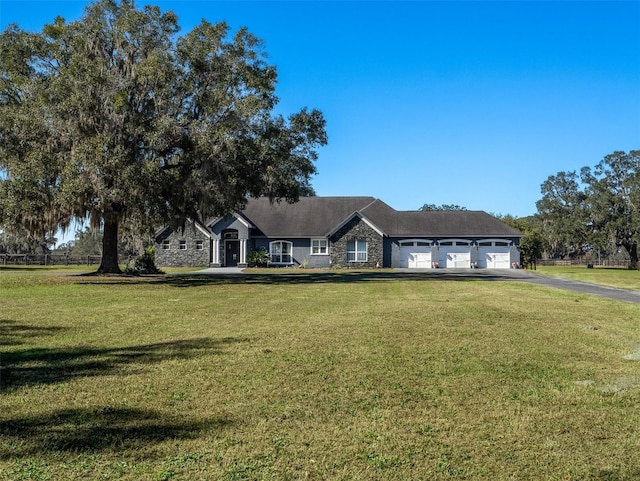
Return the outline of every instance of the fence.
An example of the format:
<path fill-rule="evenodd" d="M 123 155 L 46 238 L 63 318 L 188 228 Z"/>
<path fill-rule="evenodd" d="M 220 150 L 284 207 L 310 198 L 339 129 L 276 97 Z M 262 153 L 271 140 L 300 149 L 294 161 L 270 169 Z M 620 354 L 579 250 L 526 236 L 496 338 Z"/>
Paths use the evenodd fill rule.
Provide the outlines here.
<path fill-rule="evenodd" d="M 618 267 L 627 268 L 630 263 L 630 259 L 603 259 L 599 260 L 593 259 L 541 259 L 537 261 L 537 265 L 546 266 L 586 266 L 587 264 L 600 267 Z"/>
<path fill-rule="evenodd" d="M 42 254 L 38 255 L 30 254 L 0 254 L 0 265 L 42 265 L 46 266 L 53 265 L 93 265 L 101 263 L 102 256 L 72 256 L 64 254 Z M 127 263 L 131 257 L 119 258 L 119 263 Z"/>

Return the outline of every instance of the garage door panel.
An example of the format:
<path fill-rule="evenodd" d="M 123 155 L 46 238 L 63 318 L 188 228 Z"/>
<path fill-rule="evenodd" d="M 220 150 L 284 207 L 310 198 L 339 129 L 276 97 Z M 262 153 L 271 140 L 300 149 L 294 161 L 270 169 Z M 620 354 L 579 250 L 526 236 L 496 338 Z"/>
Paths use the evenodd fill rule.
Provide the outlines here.
<path fill-rule="evenodd" d="M 414 253 L 414 265 L 409 267 L 422 268 L 431 268 L 431 252 L 426 253 L 424 252 L 422 253 Z"/>
<path fill-rule="evenodd" d="M 491 247 L 493 248 L 484 248 L 479 251 L 479 267 L 492 268 L 510 268 L 510 253 L 509 248 Z"/>
<path fill-rule="evenodd" d="M 427 246 L 409 246 L 400 248 L 400 261 L 399 263 L 400 267 L 411 268 L 431 268 L 431 247 Z"/>
<path fill-rule="evenodd" d="M 459 247 L 453 249 L 441 250 L 440 259 L 441 267 L 452 268 L 469 268 L 471 263 L 471 256 L 469 248 L 463 248 Z"/>

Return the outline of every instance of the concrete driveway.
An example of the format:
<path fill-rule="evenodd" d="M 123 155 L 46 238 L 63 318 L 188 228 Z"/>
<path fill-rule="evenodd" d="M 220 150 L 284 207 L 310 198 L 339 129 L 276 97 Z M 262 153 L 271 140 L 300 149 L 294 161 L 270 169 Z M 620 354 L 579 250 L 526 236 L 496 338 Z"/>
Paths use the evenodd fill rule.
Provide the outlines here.
<path fill-rule="evenodd" d="M 583 294 L 594 295 L 610 299 L 640 304 L 640 292 L 629 290 L 609 287 L 557 277 L 539 275 L 533 271 L 517 269 L 424 269 L 420 271 L 430 274 L 433 278 L 441 277 L 445 279 L 474 279 L 516 281 L 526 282 L 554 288 L 569 290 Z M 399 272 L 415 272 L 417 269 L 398 269 Z"/>
<path fill-rule="evenodd" d="M 631 290 L 604 286 L 557 277 L 544 276 L 529 272 L 531 277 L 522 279 L 528 282 L 555 288 L 563 289 L 585 294 L 594 295 L 610 299 L 640 304 L 640 292 Z"/>

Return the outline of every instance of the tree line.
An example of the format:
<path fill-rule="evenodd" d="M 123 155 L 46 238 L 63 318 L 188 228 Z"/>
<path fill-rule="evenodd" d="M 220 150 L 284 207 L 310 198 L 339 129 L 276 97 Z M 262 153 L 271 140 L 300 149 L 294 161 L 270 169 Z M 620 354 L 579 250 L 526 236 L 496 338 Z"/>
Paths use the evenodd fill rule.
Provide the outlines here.
<path fill-rule="evenodd" d="M 516 219 L 505 215 L 504 220 L 522 231 L 526 235 L 521 241 L 521 249 L 524 262 L 532 263 L 543 255 L 551 259 L 581 259 L 587 257 L 593 259 L 625 256 L 629 261 L 629 268 L 638 269 L 638 243 L 640 239 L 640 150 L 617 151 L 605 156 L 595 167 L 583 166 L 579 173 L 575 171 L 561 171 L 548 177 L 541 185 L 541 199 L 536 203 L 537 213 L 529 217 Z"/>

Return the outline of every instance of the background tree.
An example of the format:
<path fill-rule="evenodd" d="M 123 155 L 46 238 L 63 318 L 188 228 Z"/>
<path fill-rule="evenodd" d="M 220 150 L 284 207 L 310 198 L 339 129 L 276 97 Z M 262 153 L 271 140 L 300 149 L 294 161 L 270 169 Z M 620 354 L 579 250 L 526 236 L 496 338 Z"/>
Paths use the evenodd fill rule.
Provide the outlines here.
<path fill-rule="evenodd" d="M 102 232 L 97 232 L 88 226 L 83 229 L 78 229 L 75 234 L 75 238 L 71 244 L 70 255 L 79 257 L 94 256 L 100 256 L 102 253 Z"/>
<path fill-rule="evenodd" d="M 533 228 L 524 231 L 524 235 L 520 240 L 521 259 L 525 266 L 533 267 L 534 270 L 537 264 L 537 260 L 542 257 L 543 249 L 543 239 L 539 229 Z"/>
<path fill-rule="evenodd" d="M 632 267 L 638 267 L 638 243 L 640 239 L 640 151 L 635 150 L 628 153 L 617 151 L 605 157 L 595 168 L 582 167 L 580 177 L 574 172 L 561 172 L 548 178 L 540 187 L 544 197 L 537 202 L 538 214 L 542 227 L 541 233 L 552 257 L 577 256 L 589 251 L 611 255 L 621 248 L 627 252 Z"/>
<path fill-rule="evenodd" d="M 292 202 L 308 189 L 319 146 L 326 144 L 325 121 L 320 111 L 304 109 L 286 119 L 272 112 L 278 101 L 275 95 L 276 69 L 266 63 L 262 43 L 244 28 L 230 38 L 228 25 L 203 22 L 184 36 L 178 36 L 177 16 L 152 6 L 137 10 L 133 0 L 102 0 L 88 6 L 81 20 L 69 24 L 59 17 L 39 34 L 26 33 L 13 24 L 0 35 L 0 204 L 8 206 L 0 211 L 0 223 L 51 230 L 89 219 L 91 228 L 103 230 L 101 273 L 118 273 L 118 233 L 123 222 L 149 233 L 161 222 L 181 227 L 187 218 L 200 219 L 242 209 L 248 196 L 267 196 Z"/>
<path fill-rule="evenodd" d="M 530 216 L 518 218 L 511 215 L 507 215 L 493 214 L 498 218 L 510 226 L 519 230 L 524 234 L 519 243 L 521 255 L 521 260 L 525 266 L 536 268 L 537 260 L 542 257 L 544 242 L 541 233 L 540 222 L 538 216 Z"/>
<path fill-rule="evenodd" d="M 586 189 L 589 217 L 589 226 L 593 234 L 593 239 L 601 245 L 606 244 L 606 239 L 612 239 L 616 246 L 623 247 L 629 255 L 631 267 L 638 268 L 638 243 L 640 239 L 640 149 L 628 153 L 617 151 L 605 157 L 593 170 L 585 166 L 580 173 Z"/>
<path fill-rule="evenodd" d="M 432 204 L 425 204 L 418 210 L 423 211 L 466 211 L 467 209 L 461 206 L 453 204 L 444 204 L 440 205 Z"/>
<path fill-rule="evenodd" d="M 4 230 L 0 231 L 0 253 L 19 254 L 48 254 L 57 241 L 55 237 L 49 233 L 39 231 L 32 233 L 18 226 L 11 230 Z"/>
<path fill-rule="evenodd" d="M 587 214 L 585 208 L 586 194 L 581 188 L 580 179 L 574 170 L 573 172 L 560 172 L 551 176 L 541 185 L 542 199 L 536 203 L 539 217 L 542 222 L 542 234 L 546 241 L 549 255 L 553 258 L 575 257 L 580 256 L 587 241 L 588 232 L 586 224 Z"/>

